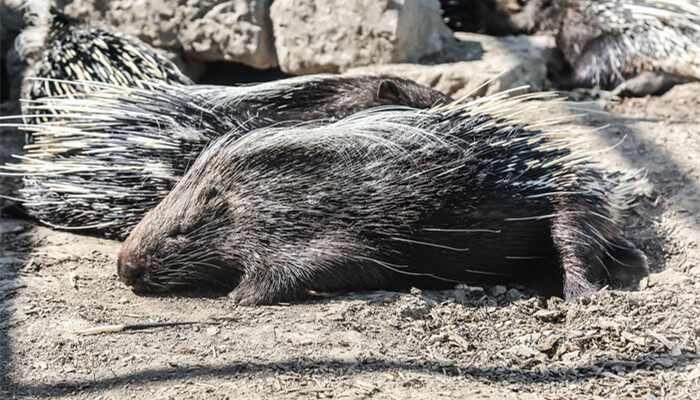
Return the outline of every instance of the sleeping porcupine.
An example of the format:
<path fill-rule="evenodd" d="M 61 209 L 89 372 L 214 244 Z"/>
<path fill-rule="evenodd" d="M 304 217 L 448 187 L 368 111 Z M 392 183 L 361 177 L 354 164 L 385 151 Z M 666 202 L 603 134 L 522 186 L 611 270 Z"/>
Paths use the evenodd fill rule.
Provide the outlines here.
<path fill-rule="evenodd" d="M 618 187 L 585 161 L 586 155 L 573 149 L 564 132 L 547 126 L 547 120 L 530 123 L 510 117 L 528 108 L 522 97 L 506 100 L 500 95 L 461 106 L 442 107 L 426 111 L 404 108 L 368 110 L 331 124 L 307 124 L 295 127 L 269 127 L 245 134 L 223 136 L 208 148 L 162 202 L 142 219 L 124 243 L 117 260 L 120 280 L 137 290 L 165 290 L 181 286 L 221 287 L 232 290 L 230 297 L 242 304 L 266 304 L 302 298 L 306 293 L 410 287 L 444 288 L 463 281 L 516 279 L 531 276 L 565 277 L 553 286 L 569 300 L 590 297 L 602 282 L 635 279 L 648 273 L 645 255 L 622 237 L 616 221 L 629 202 L 632 186 Z"/>
<path fill-rule="evenodd" d="M 700 79 L 700 8 L 697 3 L 685 0 L 452 0 L 441 0 L 446 20 L 453 29 L 479 31 L 494 34 L 530 33 L 547 30 L 555 31 L 557 44 L 569 66 L 568 70 L 558 72 L 554 78 L 564 88 L 576 87 L 614 89 L 614 94 L 639 96 L 663 92 L 676 83 Z"/>

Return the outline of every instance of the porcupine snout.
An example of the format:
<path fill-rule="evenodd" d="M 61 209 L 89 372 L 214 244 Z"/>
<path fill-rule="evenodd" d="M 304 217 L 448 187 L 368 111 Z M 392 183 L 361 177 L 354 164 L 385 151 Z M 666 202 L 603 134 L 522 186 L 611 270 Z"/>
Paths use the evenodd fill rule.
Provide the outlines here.
<path fill-rule="evenodd" d="M 144 278 L 146 270 L 145 263 L 139 260 L 136 252 L 131 250 L 128 242 L 126 242 L 119 254 L 117 261 L 117 270 L 120 280 L 126 285 L 138 291 L 144 289 Z"/>

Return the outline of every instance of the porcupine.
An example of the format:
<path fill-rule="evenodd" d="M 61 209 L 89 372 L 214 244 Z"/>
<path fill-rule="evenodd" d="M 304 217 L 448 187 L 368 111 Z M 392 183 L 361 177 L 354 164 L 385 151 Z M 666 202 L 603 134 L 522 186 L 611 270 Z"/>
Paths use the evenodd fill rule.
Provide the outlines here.
<path fill-rule="evenodd" d="M 177 85 L 193 84 L 191 80 L 179 71 L 177 67 L 157 50 L 137 39 L 124 34 L 111 27 L 78 21 L 50 8 L 49 1 L 31 1 L 22 6 L 33 17 L 28 19 L 27 26 L 14 40 L 13 52 L 6 62 L 10 64 L 13 75 L 11 95 L 21 97 L 22 110 L 28 123 L 49 122 L 58 125 L 62 123 L 61 110 L 43 107 L 34 101 L 45 96 L 68 97 L 90 91 L 93 86 L 70 84 L 70 81 L 85 80 L 118 84 L 134 87 L 151 87 L 156 82 Z M 71 157 L 66 153 L 61 153 L 60 149 L 37 145 L 31 132 L 25 132 L 25 141 L 30 152 L 36 153 L 39 146 L 47 152 L 43 160 Z M 3 175 L 2 181 L 5 185 L 0 194 L 2 198 L 14 198 L 22 185 L 22 180 Z M 15 143 L 21 143 L 22 132 L 9 132 Z M 12 201 L 0 206 L 17 205 L 22 202 Z M 22 153 L 19 147 L 7 154 Z M 26 209 L 20 207 L 20 213 L 27 213 Z M 4 157 L 0 164 L 10 161 Z M 11 124 L 2 127 L 15 128 Z"/>
<path fill-rule="evenodd" d="M 591 297 L 605 281 L 629 280 L 647 274 L 646 256 L 623 237 L 617 224 L 622 210 L 629 205 L 633 184 L 618 186 L 589 163 L 562 130 L 550 127 L 548 121 L 528 122 L 513 115 L 543 107 L 522 102 L 537 95 L 506 99 L 500 94 L 464 105 L 422 110 L 403 108 L 364 111 L 335 123 L 263 128 L 240 137 L 231 135 L 220 138 L 207 149 L 163 201 L 143 218 L 124 243 L 118 257 L 118 273 L 122 281 L 136 290 L 169 290 L 181 286 L 221 287 L 231 291 L 230 296 L 240 304 L 266 304 L 303 298 L 306 293 L 407 287 L 442 288 L 466 281 L 517 279 L 533 275 L 556 277 L 554 287 L 569 300 Z"/>
<path fill-rule="evenodd" d="M 20 126 L 31 131 L 34 139 L 21 163 L 6 165 L 5 170 L 25 177 L 20 197 L 30 215 L 55 228 L 93 230 L 108 236 L 123 239 L 144 214 L 161 200 L 210 141 L 232 130 L 239 135 L 251 129 L 277 123 L 315 119 L 333 120 L 375 106 L 399 104 L 423 108 L 451 101 L 448 96 L 405 79 L 389 76 L 313 75 L 241 87 L 167 85 L 151 83 L 151 88 L 134 88 L 96 83 L 58 81 L 60 85 L 88 85 L 91 90 L 75 90 L 71 97 L 48 97 L 39 99 L 27 107 L 27 111 L 48 110 L 55 114 L 24 115 L 28 123 Z M 58 122 L 44 121 L 56 116 Z"/>
<path fill-rule="evenodd" d="M 613 90 L 614 94 L 638 96 L 661 93 L 677 83 L 700 79 L 700 9 L 696 3 L 685 0 L 521 0 L 481 0 L 477 1 L 443 0 L 443 7 L 449 24 L 456 29 L 477 30 L 494 34 L 532 33 L 542 31 L 555 31 L 557 44 L 568 66 L 562 71 L 555 71 L 553 79 L 561 88 L 581 87 Z"/>

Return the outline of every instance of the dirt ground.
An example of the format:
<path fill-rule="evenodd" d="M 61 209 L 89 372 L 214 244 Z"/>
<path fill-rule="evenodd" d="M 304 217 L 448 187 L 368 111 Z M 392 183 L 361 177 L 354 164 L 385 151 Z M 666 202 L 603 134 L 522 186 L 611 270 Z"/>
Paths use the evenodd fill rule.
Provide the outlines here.
<path fill-rule="evenodd" d="M 0 398 L 121 399 L 125 398 L 304 399 L 330 398 L 343 399 L 483 399 L 636 398 L 700 399 L 700 251 L 700 82 L 678 86 L 661 97 L 623 100 L 620 104 L 597 101 L 590 107 L 610 111 L 587 114 L 581 122 L 592 127 L 609 124 L 607 128 L 586 134 L 592 138 L 591 149 L 615 148 L 595 156 L 604 166 L 625 171 L 646 167 L 653 190 L 628 217 L 627 236 L 647 253 L 653 273 L 633 289 L 605 289 L 589 304 L 567 304 L 556 298 L 545 298 L 518 286 L 463 286 L 450 291 L 372 292 L 277 306 L 243 307 L 230 304 L 222 293 L 180 293 L 170 296 L 136 296 L 117 280 L 115 261 L 120 244 L 108 240 L 59 232 L 5 216 L 0 222 Z M 88 336 L 75 335 L 74 330 L 102 325 L 162 321 L 201 321 L 206 323 Z"/>

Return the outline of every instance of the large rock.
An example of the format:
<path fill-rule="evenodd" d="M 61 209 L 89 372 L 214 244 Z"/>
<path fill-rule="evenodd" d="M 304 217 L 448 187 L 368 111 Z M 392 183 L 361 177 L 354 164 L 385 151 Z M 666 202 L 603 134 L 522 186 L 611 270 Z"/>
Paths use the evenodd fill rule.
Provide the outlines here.
<path fill-rule="evenodd" d="M 263 69 L 277 66 L 272 29 L 269 16 L 269 0 L 152 0 L 148 1 L 132 0 L 63 0 L 64 11 L 71 16 L 106 21 L 124 32 L 139 38 L 145 42 L 174 54 L 197 60 L 210 61 L 226 61 L 237 62 Z"/>
<path fill-rule="evenodd" d="M 357 66 L 415 61 L 428 54 L 442 51 L 445 37 L 452 35 L 440 17 L 440 3 L 436 0 L 275 0 L 270 11 L 275 38 L 275 45 L 280 67 L 284 72 L 299 74 L 326 72 L 336 72 Z"/>
<path fill-rule="evenodd" d="M 347 69 L 343 72 L 363 74 L 372 73 L 381 73 L 392 74 L 408 78 L 457 98 L 463 97 L 474 98 L 525 85 L 532 91 L 547 89 L 547 63 L 552 60 L 555 54 L 554 38 L 550 36 L 524 36 L 494 37 L 476 34 L 459 32 L 454 34 L 456 41 L 439 55 L 431 60 L 422 60 L 423 64 L 389 64 Z"/>

